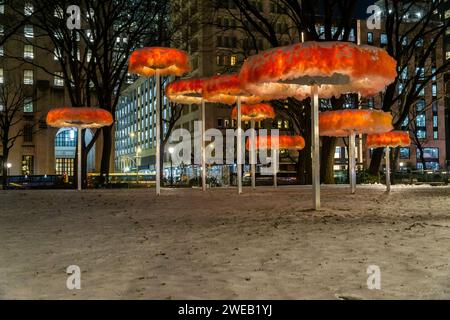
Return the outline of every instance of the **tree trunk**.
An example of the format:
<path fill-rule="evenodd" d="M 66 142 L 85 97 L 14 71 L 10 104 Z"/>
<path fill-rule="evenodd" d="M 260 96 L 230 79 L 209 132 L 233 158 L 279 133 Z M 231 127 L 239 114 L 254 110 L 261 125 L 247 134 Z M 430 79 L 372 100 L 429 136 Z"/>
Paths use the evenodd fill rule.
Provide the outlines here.
<path fill-rule="evenodd" d="M 2 189 L 5 190 L 7 189 L 8 171 L 7 167 L 8 157 L 8 152 L 5 153 L 5 148 L 3 149 L 2 168 Z"/>
<path fill-rule="evenodd" d="M 106 183 L 106 180 L 109 175 L 110 164 L 110 160 L 112 148 L 112 126 L 108 126 L 102 128 L 103 145 L 102 152 L 100 172 L 100 182 L 102 185 Z"/>
<path fill-rule="evenodd" d="M 334 158 L 336 143 L 336 137 L 322 137 L 322 141 L 321 158 L 320 162 L 321 164 L 321 182 L 327 184 L 335 184 L 334 173 Z"/>
<path fill-rule="evenodd" d="M 82 188 L 85 189 L 87 188 L 87 150 L 85 140 L 86 142 L 85 136 L 86 138 L 86 131 L 88 130 L 82 130 Z"/>
<path fill-rule="evenodd" d="M 375 177 L 380 178 L 380 168 L 384 153 L 384 148 L 378 148 L 373 150 L 370 165 L 368 169 L 368 174 Z"/>

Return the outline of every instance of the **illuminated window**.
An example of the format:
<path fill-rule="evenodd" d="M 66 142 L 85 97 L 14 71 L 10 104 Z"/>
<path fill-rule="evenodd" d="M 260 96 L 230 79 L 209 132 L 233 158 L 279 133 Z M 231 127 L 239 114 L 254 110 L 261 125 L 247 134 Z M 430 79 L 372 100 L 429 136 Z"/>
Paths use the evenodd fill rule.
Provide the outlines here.
<path fill-rule="evenodd" d="M 34 83 L 34 79 L 33 70 L 24 70 L 24 74 L 23 83 L 27 85 L 32 85 Z"/>
<path fill-rule="evenodd" d="M 24 58 L 29 59 L 33 59 L 34 57 L 34 50 L 32 45 L 24 45 Z"/>
<path fill-rule="evenodd" d="M 237 56 L 233 55 L 232 57 L 231 55 L 231 59 L 230 62 L 231 66 L 235 66 L 237 63 Z"/>
<path fill-rule="evenodd" d="M 59 87 L 64 86 L 64 83 L 63 72 L 55 72 L 54 81 L 54 86 L 58 86 Z"/>
<path fill-rule="evenodd" d="M 31 97 L 27 97 L 25 98 L 24 99 L 24 105 L 23 109 L 24 113 L 32 113 L 33 111 L 33 99 Z"/>
<path fill-rule="evenodd" d="M 23 156 L 22 157 L 22 175 L 32 175 L 34 172 L 33 167 L 34 169 L 34 156 L 32 155 L 25 155 Z"/>
<path fill-rule="evenodd" d="M 54 52 L 54 60 L 58 60 L 62 57 L 61 52 L 59 48 L 55 47 Z"/>
<path fill-rule="evenodd" d="M 24 8 L 24 12 L 25 16 L 31 16 L 33 14 L 34 10 L 34 8 L 33 4 L 28 2 L 29 3 L 25 3 Z"/>
<path fill-rule="evenodd" d="M 28 38 L 33 38 L 34 36 L 34 30 L 32 25 L 28 25 L 24 26 L 24 36 Z"/>
<path fill-rule="evenodd" d="M 0 84 L 3 84 L 4 82 L 4 69 L 2 68 L 0 68 Z"/>

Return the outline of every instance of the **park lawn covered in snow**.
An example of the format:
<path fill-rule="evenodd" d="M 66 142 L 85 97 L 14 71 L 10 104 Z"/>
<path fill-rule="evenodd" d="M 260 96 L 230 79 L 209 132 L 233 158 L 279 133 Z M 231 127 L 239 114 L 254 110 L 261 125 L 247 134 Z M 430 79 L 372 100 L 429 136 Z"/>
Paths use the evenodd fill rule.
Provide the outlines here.
<path fill-rule="evenodd" d="M 103 298 L 124 299 L 295 299 L 450 298 L 450 187 L 418 187 L 394 186 L 391 194 L 386 194 L 383 186 L 361 186 L 353 196 L 345 186 L 323 186 L 322 191 L 322 211 L 311 211 L 311 187 L 294 187 L 244 189 L 244 194 L 238 196 L 235 189 L 212 189 L 204 193 L 197 189 L 164 189 L 159 199 L 154 194 L 154 189 L 136 190 L 91 190 L 79 192 L 70 190 L 0 191 L 0 299 L 98 299 Z M 368 265 L 378 265 L 381 270 L 381 290 L 369 290 L 366 285 Z M 81 290 L 68 290 L 66 268 L 70 265 L 78 265 L 81 270 Z"/>

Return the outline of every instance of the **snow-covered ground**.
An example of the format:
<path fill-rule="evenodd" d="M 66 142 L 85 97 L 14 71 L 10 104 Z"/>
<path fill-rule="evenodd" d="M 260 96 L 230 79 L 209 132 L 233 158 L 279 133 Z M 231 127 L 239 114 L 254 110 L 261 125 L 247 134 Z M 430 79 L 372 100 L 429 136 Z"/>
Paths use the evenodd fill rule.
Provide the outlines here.
<path fill-rule="evenodd" d="M 66 299 L 95 298 L 129 299 L 134 298 L 181 299 L 187 298 L 222 299 L 298 299 L 311 298 L 342 299 L 395 298 L 450 298 L 450 187 L 393 187 L 392 194 L 386 194 L 383 186 L 360 186 L 356 195 L 350 195 L 347 187 L 325 186 L 322 190 L 323 209 L 318 212 L 311 211 L 311 187 L 258 188 L 257 192 L 245 189 L 239 197 L 234 189 L 214 189 L 203 193 L 199 190 L 163 190 L 162 197 L 156 198 L 153 190 L 25 191 L 0 191 L 0 298 Z M 81 290 L 68 290 L 66 268 L 70 265 L 78 265 L 81 270 Z M 381 290 L 369 290 L 366 285 L 368 265 L 378 265 L 381 271 Z"/>

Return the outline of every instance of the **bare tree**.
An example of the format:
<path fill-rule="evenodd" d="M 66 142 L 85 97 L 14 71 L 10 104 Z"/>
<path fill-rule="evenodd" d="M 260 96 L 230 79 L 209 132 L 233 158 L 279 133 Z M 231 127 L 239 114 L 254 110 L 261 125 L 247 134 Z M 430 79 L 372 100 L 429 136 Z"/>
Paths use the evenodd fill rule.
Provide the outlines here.
<path fill-rule="evenodd" d="M 339 0 L 335 1 L 329 0 L 316 1 L 310 0 L 269 0 L 269 12 L 262 7 L 262 2 L 246 0 L 232 0 L 230 1 L 216 1 L 216 11 L 217 15 L 225 13 L 234 20 L 234 24 L 223 29 L 224 34 L 231 29 L 240 31 L 245 37 L 240 45 L 240 53 L 245 57 L 250 54 L 256 53 L 263 48 L 260 41 L 262 38 L 271 47 L 277 47 L 283 45 L 292 44 L 302 39 L 306 41 L 349 41 L 354 34 L 354 25 L 355 21 L 353 17 L 357 0 Z M 303 101 L 298 101 L 288 98 L 287 103 L 283 101 L 273 102 L 276 107 L 278 114 L 286 116 L 294 125 L 295 132 L 304 135 L 306 143 L 305 149 L 299 152 L 299 158 L 297 162 L 297 174 L 300 183 L 311 183 L 311 155 L 309 151 L 311 146 L 310 127 L 310 99 Z M 332 137 L 323 137 L 322 141 L 321 166 L 321 180 L 326 183 L 334 183 L 334 174 L 333 169 L 336 138 Z M 341 109 L 346 96 L 341 97 L 330 99 L 328 104 L 330 109 Z M 319 24 L 323 24 L 323 28 L 317 28 Z M 214 24 L 215 19 L 210 19 Z"/>
<path fill-rule="evenodd" d="M 33 120 L 24 122 L 24 108 L 26 104 L 31 104 L 35 101 L 29 98 L 26 94 L 24 94 L 23 86 L 10 79 L 9 81 L 0 85 L 0 143 L 2 150 L 2 154 L 0 163 L 2 164 L 2 188 L 6 190 L 8 170 L 7 165 L 10 152 L 19 138 L 34 134 L 38 130 L 37 126 L 38 122 Z"/>
<path fill-rule="evenodd" d="M 384 0 L 384 10 L 383 19 L 384 29 L 387 39 L 386 50 L 398 63 L 398 75 L 394 82 L 387 87 L 385 92 L 381 94 L 382 106 L 382 111 L 397 113 L 393 126 L 397 129 L 400 129 L 405 120 L 410 116 L 416 103 L 421 97 L 422 92 L 434 82 L 437 83 L 450 66 L 450 60 L 437 59 L 436 52 L 443 44 L 443 37 L 450 24 L 449 18 L 443 23 L 436 14 L 440 8 L 440 2 L 427 2 L 416 0 L 404 2 L 389 0 Z M 378 177 L 383 154 L 383 149 L 374 149 L 368 173 Z M 411 17 L 415 12 L 420 12 L 420 16 L 415 14 Z"/>

